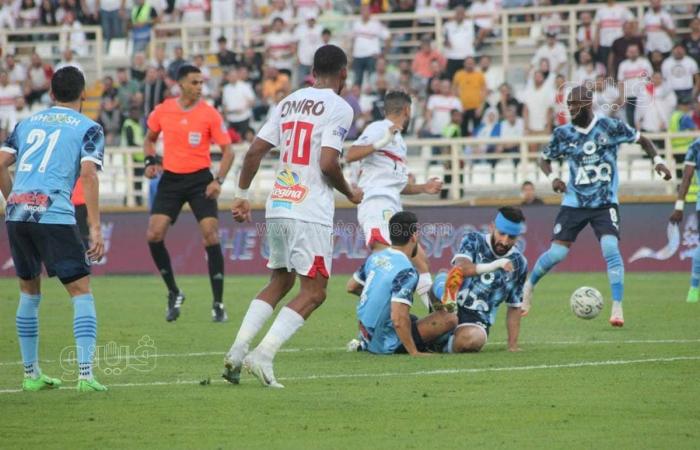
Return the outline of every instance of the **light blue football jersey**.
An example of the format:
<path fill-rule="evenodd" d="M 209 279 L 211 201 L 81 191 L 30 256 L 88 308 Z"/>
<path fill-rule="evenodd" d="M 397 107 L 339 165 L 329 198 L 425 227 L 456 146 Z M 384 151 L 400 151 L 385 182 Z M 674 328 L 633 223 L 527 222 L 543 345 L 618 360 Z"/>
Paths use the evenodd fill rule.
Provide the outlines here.
<path fill-rule="evenodd" d="M 567 191 L 562 200 L 562 206 L 581 208 L 600 208 L 619 203 L 617 195 L 619 182 L 617 166 L 617 155 L 620 144 L 636 142 L 639 138 L 638 132 L 620 120 L 601 116 L 596 116 L 588 128 L 584 130 L 570 123 L 556 128 L 549 144 L 543 152 L 543 157 L 548 160 L 564 160 L 568 163 L 570 177 L 567 187 Z"/>
<path fill-rule="evenodd" d="M 696 171 L 696 183 L 700 178 L 700 138 L 697 138 L 692 142 L 687 151 L 685 158 L 685 164 L 688 165 L 694 166 Z M 696 202 L 696 210 L 700 212 L 700 195 Z"/>
<path fill-rule="evenodd" d="M 485 326 L 490 327 L 495 319 L 495 313 L 499 305 L 504 302 L 511 307 L 518 307 L 522 303 L 523 287 L 527 277 L 527 260 L 515 246 L 504 256 L 497 256 L 491 247 L 490 235 L 476 232 L 471 232 L 465 236 L 460 246 L 459 253 L 454 256 L 453 261 L 457 258 L 467 258 L 475 264 L 487 264 L 501 258 L 507 258 L 512 262 L 514 270 L 510 273 L 500 269 L 493 272 L 475 276 L 464 279 L 457 297 L 458 308 L 477 314 L 480 320 Z"/>
<path fill-rule="evenodd" d="M 399 302 L 411 306 L 413 302 L 413 295 L 418 282 L 418 275 L 410 260 L 404 253 L 391 248 L 387 248 L 371 255 L 354 275 L 355 280 L 364 285 L 357 311 L 357 317 L 369 336 L 367 340 L 367 350 L 373 353 L 385 354 L 394 353 L 402 343 L 396 333 L 391 317 L 391 302 Z"/>
<path fill-rule="evenodd" d="M 43 223 L 48 224 L 75 224 L 74 208 L 71 202 L 71 195 L 79 175 L 81 161 L 91 161 L 101 167 L 103 163 L 104 149 L 104 134 L 101 126 L 82 114 L 68 108 L 60 107 L 52 107 L 29 117 L 18 124 L 2 146 L 2 151 L 14 154 L 16 158 L 16 168 L 13 187 L 6 209 L 6 221 Z"/>

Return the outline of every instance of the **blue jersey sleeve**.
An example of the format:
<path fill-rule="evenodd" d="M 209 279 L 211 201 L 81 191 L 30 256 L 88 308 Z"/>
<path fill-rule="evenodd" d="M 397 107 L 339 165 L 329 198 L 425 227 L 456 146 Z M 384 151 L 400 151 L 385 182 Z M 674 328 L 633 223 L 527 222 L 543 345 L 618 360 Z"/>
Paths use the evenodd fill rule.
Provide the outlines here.
<path fill-rule="evenodd" d="M 473 262 L 475 261 L 477 253 L 479 252 L 481 246 L 482 238 L 480 234 L 475 232 L 471 232 L 464 237 L 460 246 L 458 253 L 454 255 L 451 263 L 454 264 L 457 258 L 464 258 L 468 259 Z"/>
<path fill-rule="evenodd" d="M 354 272 L 353 276 L 354 280 L 363 286 L 365 285 L 367 276 L 365 267 L 367 263 L 365 262 Z"/>
<path fill-rule="evenodd" d="M 612 143 L 616 144 L 629 143 L 634 143 L 638 141 L 640 135 L 638 131 L 630 126 L 626 123 L 620 120 L 616 119 L 607 119 L 613 121 L 611 129 L 610 136 Z"/>
<path fill-rule="evenodd" d="M 691 144 L 685 156 L 685 164 L 692 166 L 697 166 L 698 158 L 700 155 L 700 137 Z"/>
<path fill-rule="evenodd" d="M 8 136 L 0 149 L 1 151 L 15 155 L 17 155 L 19 148 L 19 138 L 18 133 L 19 135 L 19 123 L 14 128 L 12 133 Z"/>
<path fill-rule="evenodd" d="M 90 161 L 101 167 L 103 166 L 104 152 L 104 135 L 103 128 L 99 125 L 96 124 L 89 128 L 85 133 L 82 140 L 81 151 L 81 163 L 85 161 Z"/>
<path fill-rule="evenodd" d="M 413 294 L 416 288 L 418 281 L 418 274 L 414 268 L 408 268 L 397 273 L 392 282 L 391 299 L 392 302 L 404 303 L 411 306 L 413 302 Z"/>
<path fill-rule="evenodd" d="M 522 302 L 524 285 L 527 279 L 528 270 L 527 269 L 527 260 L 522 256 L 518 261 L 514 261 L 515 267 L 514 281 L 513 282 L 512 288 L 506 302 L 508 306 L 516 308 L 521 306 Z"/>
<path fill-rule="evenodd" d="M 555 129 L 550 141 L 543 151 L 542 154 L 543 159 L 548 160 L 557 160 L 562 159 L 565 155 L 565 150 L 562 144 L 562 134 L 559 129 Z"/>

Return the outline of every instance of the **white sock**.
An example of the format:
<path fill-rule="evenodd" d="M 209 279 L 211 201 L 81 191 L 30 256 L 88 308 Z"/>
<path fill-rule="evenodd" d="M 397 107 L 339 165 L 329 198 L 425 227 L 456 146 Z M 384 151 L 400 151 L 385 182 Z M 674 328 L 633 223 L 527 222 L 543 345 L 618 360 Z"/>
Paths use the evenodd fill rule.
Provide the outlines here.
<path fill-rule="evenodd" d="M 612 301 L 612 306 L 611 315 L 620 316 L 622 316 L 622 302 Z"/>
<path fill-rule="evenodd" d="M 429 293 L 433 283 L 432 277 L 430 273 L 426 272 L 419 275 L 419 279 L 417 284 L 416 291 L 425 307 L 429 309 L 430 300 Z"/>
<path fill-rule="evenodd" d="M 258 299 L 254 299 L 251 303 L 241 325 L 235 340 L 228 354 L 229 358 L 235 361 L 241 361 L 248 352 L 251 341 L 257 334 L 271 316 L 273 312 L 272 306 L 268 303 Z"/>
<path fill-rule="evenodd" d="M 32 378 L 36 379 L 37 378 L 41 375 L 41 373 L 38 362 L 34 362 L 26 365 L 24 365 L 24 369 L 25 377 Z"/>
<path fill-rule="evenodd" d="M 304 318 L 296 312 L 288 307 L 283 307 L 267 334 L 261 342 L 256 350 L 259 350 L 261 355 L 271 361 L 282 345 L 291 338 L 294 334 L 305 322 Z"/>

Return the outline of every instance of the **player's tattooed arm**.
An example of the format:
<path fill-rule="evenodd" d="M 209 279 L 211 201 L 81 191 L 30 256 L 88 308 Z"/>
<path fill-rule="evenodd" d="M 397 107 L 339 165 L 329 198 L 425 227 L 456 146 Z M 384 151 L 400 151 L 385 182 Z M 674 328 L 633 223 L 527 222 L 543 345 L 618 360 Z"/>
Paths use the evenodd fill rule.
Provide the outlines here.
<path fill-rule="evenodd" d="M 336 149 L 329 147 L 321 147 L 320 167 L 323 174 L 329 181 L 332 186 L 341 193 L 350 201 L 355 204 L 359 204 L 362 200 L 363 196 L 362 190 L 358 188 L 352 188 L 344 177 L 340 163 L 340 154 Z"/>
<path fill-rule="evenodd" d="M 657 151 L 652 141 L 644 136 L 640 134 L 638 142 L 641 146 L 644 152 L 653 160 L 655 171 L 667 181 L 671 179 L 672 177 L 671 173 L 664 161 L 657 153 Z"/>
<path fill-rule="evenodd" d="M 678 193 L 677 200 L 674 206 L 674 210 L 669 220 L 672 224 L 677 224 L 683 221 L 683 210 L 685 198 L 688 192 L 696 167 L 692 165 L 686 164 L 684 168 L 682 181 L 678 189 Z"/>
<path fill-rule="evenodd" d="M 558 177 L 553 173 L 550 160 L 545 158 L 541 158 L 539 162 L 540 167 L 542 171 L 547 177 L 551 181 L 554 192 L 559 193 L 563 193 L 567 192 L 566 183 Z"/>

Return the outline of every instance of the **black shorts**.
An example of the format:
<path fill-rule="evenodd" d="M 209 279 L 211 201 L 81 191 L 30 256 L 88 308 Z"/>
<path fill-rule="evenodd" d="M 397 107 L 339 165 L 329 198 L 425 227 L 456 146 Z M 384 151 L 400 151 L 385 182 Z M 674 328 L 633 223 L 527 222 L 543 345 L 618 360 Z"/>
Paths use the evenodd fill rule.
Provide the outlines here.
<path fill-rule="evenodd" d="M 619 239 L 620 235 L 619 230 L 619 214 L 617 205 L 609 205 L 609 206 L 598 208 L 576 208 L 564 206 L 561 209 L 555 221 L 553 240 L 569 242 L 574 242 L 579 234 L 586 225 L 590 224 L 599 240 L 604 235 L 613 235 Z"/>
<path fill-rule="evenodd" d="M 178 174 L 165 171 L 160 179 L 151 214 L 161 214 L 170 217 L 171 221 L 175 223 L 184 203 L 189 203 L 191 209 L 198 222 L 205 218 L 218 218 L 218 205 L 216 199 L 210 199 L 205 197 L 206 187 L 213 181 L 213 176 L 207 168 L 199 171 L 187 174 Z"/>
<path fill-rule="evenodd" d="M 419 332 L 417 324 L 418 317 L 412 314 L 410 315 L 411 321 L 411 333 L 416 347 L 419 352 L 423 352 L 427 351 L 428 347 L 426 343 L 423 340 Z M 408 353 L 402 343 L 394 352 L 398 354 L 403 354 Z"/>
<path fill-rule="evenodd" d="M 80 205 L 75 205 L 75 217 L 80 236 L 84 244 L 88 244 L 86 243 L 89 242 L 89 229 L 87 217 L 88 217 L 86 204 Z"/>
<path fill-rule="evenodd" d="M 488 337 L 490 329 L 490 325 L 482 320 L 482 319 L 476 311 L 460 307 L 458 309 L 458 327 L 466 325 L 471 325 L 478 326 L 485 330 Z"/>
<path fill-rule="evenodd" d="M 6 222 L 11 252 L 17 276 L 24 280 L 30 280 L 40 276 L 42 261 L 46 269 L 47 273 L 50 277 L 57 276 L 65 285 L 90 274 L 90 264 L 77 225 L 44 224 L 23 222 Z"/>

